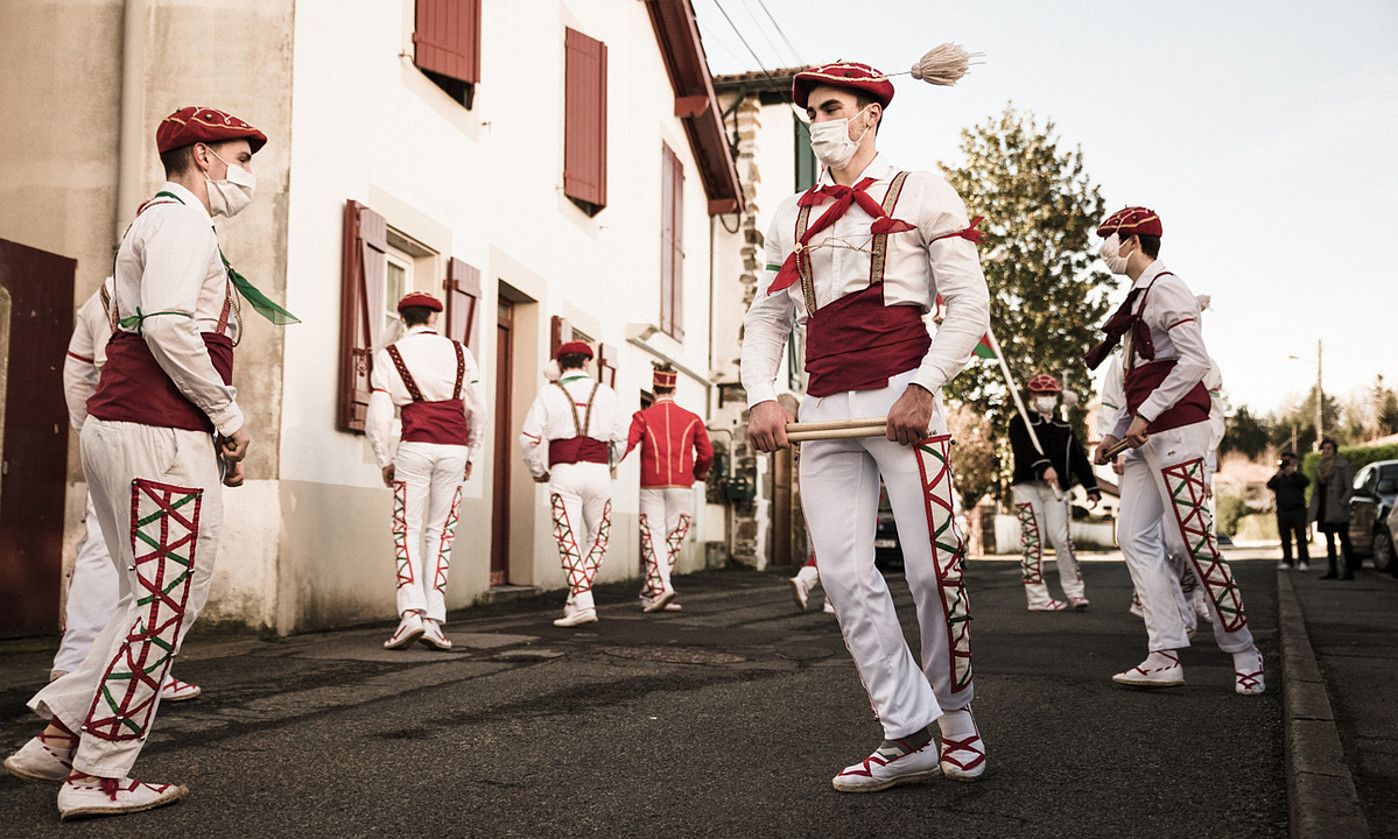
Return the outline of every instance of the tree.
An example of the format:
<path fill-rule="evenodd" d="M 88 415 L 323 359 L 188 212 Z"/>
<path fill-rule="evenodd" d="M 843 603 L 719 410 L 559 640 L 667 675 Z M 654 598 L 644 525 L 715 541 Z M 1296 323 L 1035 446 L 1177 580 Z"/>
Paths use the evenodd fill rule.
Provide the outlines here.
<path fill-rule="evenodd" d="M 1316 444 L 1315 409 L 1317 391 L 1313 386 L 1303 401 L 1289 410 L 1283 411 L 1272 426 L 1271 439 L 1274 445 L 1281 449 L 1289 449 L 1292 445 L 1293 431 L 1295 435 L 1295 445 L 1301 450 L 1296 453 L 1301 454 L 1310 449 Z M 1339 402 L 1335 397 L 1327 393 L 1322 401 L 1323 411 L 1324 436 L 1335 438 L 1342 446 L 1350 441 L 1339 421 L 1341 413 Z"/>
<path fill-rule="evenodd" d="M 1100 337 L 1098 328 L 1106 313 L 1108 273 L 1092 267 L 1095 258 L 1090 236 L 1105 214 L 1100 192 L 1084 171 L 1081 149 L 1062 150 L 1051 120 L 1040 126 L 1032 113 L 1020 113 L 1010 103 L 1001 114 L 960 133 L 965 162 L 957 168 L 941 164 L 946 177 L 967 204 L 968 214 L 985 216 L 981 257 L 991 295 L 992 327 L 1008 363 L 1020 386 L 1033 374 L 1046 371 L 1060 378 L 1069 389 L 1090 390 L 1091 378 L 1081 358 Z M 986 416 L 1002 432 L 1013 409 L 996 365 L 978 362 L 950 382 L 946 394 Z"/>
<path fill-rule="evenodd" d="M 999 473 L 996 454 L 996 435 L 993 426 L 984 416 L 969 406 L 958 404 L 949 407 L 947 411 L 948 426 L 954 441 L 951 451 L 951 459 L 956 488 L 961 494 L 962 507 L 966 512 L 969 529 L 969 549 L 972 556 L 985 554 L 982 538 L 979 501 L 997 488 Z"/>
<path fill-rule="evenodd" d="M 1256 460 L 1268 448 L 1271 431 L 1270 424 L 1267 417 L 1255 417 L 1245 405 L 1237 410 L 1235 415 L 1227 420 L 1226 429 L 1220 448 L 1223 453 L 1239 452 L 1251 460 Z M 1289 427 L 1286 432 L 1289 441 Z"/>
<path fill-rule="evenodd" d="M 1379 375 L 1376 379 L 1373 396 L 1375 416 L 1375 436 L 1380 437 L 1398 433 L 1398 396 L 1392 389 L 1385 386 L 1383 376 Z"/>

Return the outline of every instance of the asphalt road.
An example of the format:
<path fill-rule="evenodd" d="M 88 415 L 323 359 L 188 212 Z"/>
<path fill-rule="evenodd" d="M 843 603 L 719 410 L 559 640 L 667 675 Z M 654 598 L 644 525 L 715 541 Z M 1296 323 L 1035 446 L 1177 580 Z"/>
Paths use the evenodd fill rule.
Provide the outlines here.
<path fill-rule="evenodd" d="M 51 787 L 0 779 L 0 836 L 243 837 L 471 836 L 489 837 L 1120 836 L 1243 837 L 1284 835 L 1286 812 L 1279 678 L 1261 699 L 1233 695 L 1230 660 L 1205 633 L 1184 657 L 1188 686 L 1154 694 L 1114 689 L 1108 677 L 1143 657 L 1144 631 L 1126 612 L 1129 580 L 1120 562 L 1090 562 L 1084 567 L 1093 608 L 1085 613 L 1028 614 L 1014 563 L 978 560 L 969 567 L 977 689 L 976 714 L 988 745 L 991 770 L 980 783 L 929 782 L 862 797 L 833 792 L 829 777 L 878 745 L 879 732 L 830 614 L 794 612 L 782 576 L 723 571 L 678 579 L 684 612 L 642 616 L 630 585 L 599 591 L 602 621 L 580 631 L 552 628 L 557 597 L 468 611 L 448 625 L 455 651 L 389 653 L 379 647 L 390 626 L 303 636 L 278 642 L 191 640 L 178 674 L 205 687 L 205 698 L 164 708 L 136 774 L 141 779 L 187 783 L 191 794 L 176 806 L 145 814 L 59 825 Z M 1235 562 L 1254 631 L 1269 661 L 1277 661 L 1275 580 L 1271 562 Z M 34 728 L 22 704 L 45 674 L 36 668 L 30 684 L 0 683 L 0 745 L 17 747 Z M 906 628 L 914 624 L 905 585 L 893 582 Z M 0 658 L 6 669 L 35 656 Z"/>

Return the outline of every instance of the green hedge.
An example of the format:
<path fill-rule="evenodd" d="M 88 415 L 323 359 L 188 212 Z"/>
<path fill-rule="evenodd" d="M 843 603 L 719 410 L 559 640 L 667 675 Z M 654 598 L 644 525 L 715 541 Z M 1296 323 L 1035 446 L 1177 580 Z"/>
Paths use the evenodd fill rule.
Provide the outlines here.
<path fill-rule="evenodd" d="M 1366 465 L 1373 462 L 1387 460 L 1398 460 L 1398 444 L 1346 446 L 1339 448 L 1338 454 L 1347 460 L 1356 474 Z M 1319 452 L 1312 451 L 1304 455 L 1302 462 L 1302 470 L 1311 482 L 1307 488 L 1307 498 L 1308 502 L 1315 483 L 1315 468 L 1320 456 Z"/>

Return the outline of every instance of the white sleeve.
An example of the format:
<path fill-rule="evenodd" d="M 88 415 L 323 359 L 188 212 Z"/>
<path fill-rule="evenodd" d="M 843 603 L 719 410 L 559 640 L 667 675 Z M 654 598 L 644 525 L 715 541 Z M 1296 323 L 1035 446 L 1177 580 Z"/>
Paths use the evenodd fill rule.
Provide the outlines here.
<path fill-rule="evenodd" d="M 545 391 L 540 391 L 525 418 L 519 439 L 523 453 L 524 461 L 532 476 L 536 478 L 540 477 L 548 472 L 547 463 L 544 456 L 547 446 L 547 409 L 545 403 Z"/>
<path fill-rule="evenodd" d="M 98 295 L 94 293 L 79 309 L 65 359 L 63 370 L 64 391 L 71 425 L 75 431 L 80 431 L 87 415 L 86 403 L 95 391 L 99 377 L 99 370 L 95 361 L 98 350 L 96 339 L 89 326 L 88 311 L 95 303 L 100 309 L 101 304 Z"/>
<path fill-rule="evenodd" d="M 1147 421 L 1153 421 L 1161 414 L 1176 404 L 1205 377 L 1211 365 L 1204 343 L 1197 301 L 1182 283 L 1162 280 L 1156 283 L 1146 304 L 1148 311 L 1143 317 L 1150 326 L 1167 332 L 1178 353 L 1178 362 L 1162 382 L 1140 406 L 1136 413 Z"/>
<path fill-rule="evenodd" d="M 371 380 L 371 393 L 365 421 L 366 434 L 377 462 L 381 469 L 393 462 L 392 432 L 392 423 L 394 412 L 389 380 L 392 363 L 387 350 L 381 350 L 375 356 Z"/>
<path fill-rule="evenodd" d="M 484 431 L 489 419 L 485 403 L 480 394 L 480 372 L 476 362 L 469 349 L 463 348 L 467 365 L 466 379 L 463 389 L 463 401 L 468 424 L 468 461 L 475 461 L 478 457 L 484 436 Z"/>
<path fill-rule="evenodd" d="M 140 288 L 141 332 L 157 363 L 182 393 L 207 416 L 221 434 L 230 435 L 243 427 L 246 419 L 236 402 L 236 388 L 225 384 L 214 366 L 194 318 L 201 289 L 218 245 L 212 229 L 186 208 L 168 207 L 147 212 L 158 212 L 151 230 L 140 243 L 142 270 Z"/>
<path fill-rule="evenodd" d="M 776 399 L 775 383 L 783 353 L 794 325 L 794 303 L 788 288 L 769 295 L 768 290 L 786 256 L 781 250 L 775 218 L 767 235 L 765 247 L 765 265 L 745 319 L 740 358 L 740 376 L 750 407 Z"/>
<path fill-rule="evenodd" d="M 916 173 L 922 201 L 918 230 L 926 242 L 932 274 L 927 310 L 935 310 L 937 295 L 942 298 L 945 315 L 919 368 L 911 380 L 934 394 L 967 366 L 974 349 L 990 327 L 989 293 L 974 242 L 955 234 L 970 227 L 964 204 L 953 188 L 941 178 L 929 173 Z"/>
<path fill-rule="evenodd" d="M 1125 407 L 1124 384 L 1119 352 L 1111 356 L 1102 387 L 1099 410 L 1096 421 L 1096 431 L 1100 437 L 1112 436 L 1121 437 L 1117 432 L 1117 426 Z"/>

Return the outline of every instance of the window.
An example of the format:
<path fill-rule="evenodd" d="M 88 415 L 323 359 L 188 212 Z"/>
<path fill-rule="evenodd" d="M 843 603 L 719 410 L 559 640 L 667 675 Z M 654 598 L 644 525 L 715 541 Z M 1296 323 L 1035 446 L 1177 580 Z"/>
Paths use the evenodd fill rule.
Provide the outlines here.
<path fill-rule="evenodd" d="M 414 63 L 436 84 L 455 100 L 469 109 L 472 105 L 475 85 L 480 81 L 480 54 L 481 0 L 416 0 L 414 41 Z"/>
<path fill-rule="evenodd" d="M 618 366 L 618 354 L 615 348 L 603 342 L 597 348 L 597 363 L 598 381 L 615 390 Z"/>
<path fill-rule="evenodd" d="M 446 336 L 461 343 L 478 355 L 480 351 L 479 343 L 478 306 L 481 296 L 480 271 L 459 259 L 453 258 L 448 263 L 447 277 L 444 283 L 446 294 L 445 328 L 443 332 Z"/>
<path fill-rule="evenodd" d="M 683 210 L 684 172 L 682 163 L 676 154 L 666 145 L 662 144 L 660 229 L 661 247 L 660 293 L 660 314 L 659 323 L 661 330 L 677 340 L 683 340 L 682 294 L 683 286 Z"/>
<path fill-rule="evenodd" d="M 386 253 L 386 268 L 385 291 L 381 302 L 383 320 L 380 335 L 384 341 L 394 334 L 400 319 L 397 310 L 397 302 L 413 288 L 412 275 L 412 261 L 407 255 L 391 246 Z"/>
<path fill-rule="evenodd" d="M 794 119 L 795 186 L 797 190 L 803 191 L 814 185 L 818 174 L 815 157 L 810 144 L 810 137 L 809 126 L 800 119 Z"/>
<path fill-rule="evenodd" d="M 589 215 L 595 215 L 606 206 L 607 108 L 607 49 L 605 44 L 570 28 L 565 31 L 564 193 Z"/>

